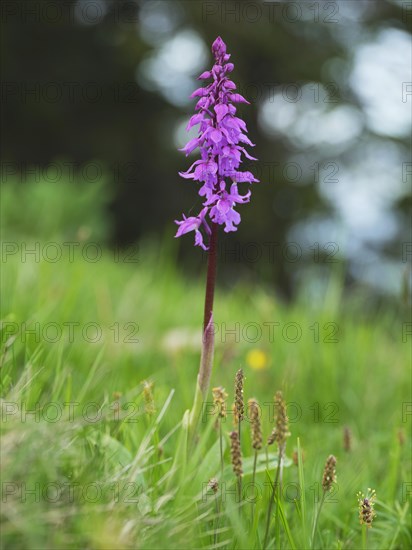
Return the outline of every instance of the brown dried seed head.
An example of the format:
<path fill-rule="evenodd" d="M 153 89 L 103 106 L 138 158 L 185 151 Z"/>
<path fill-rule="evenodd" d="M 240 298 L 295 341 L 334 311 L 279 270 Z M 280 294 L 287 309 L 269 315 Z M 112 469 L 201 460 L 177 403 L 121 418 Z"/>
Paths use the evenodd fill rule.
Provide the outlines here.
<path fill-rule="evenodd" d="M 327 460 L 325 464 L 322 483 L 323 491 L 327 492 L 331 490 L 333 483 L 336 483 L 336 459 L 334 455 L 330 455 Z"/>
<path fill-rule="evenodd" d="M 239 419 L 238 417 L 236 405 L 234 402 L 231 407 L 232 412 L 233 416 L 233 426 L 236 428 L 238 428 Z"/>
<path fill-rule="evenodd" d="M 368 489 L 366 497 L 363 493 L 358 493 L 359 515 L 360 524 L 362 525 L 365 524 L 370 529 L 377 512 L 374 511 L 374 507 L 376 496 L 375 490 Z"/>
<path fill-rule="evenodd" d="M 292 456 L 292 460 L 295 466 L 299 467 L 299 458 L 298 451 L 295 449 L 293 452 Z M 305 454 L 303 450 L 301 450 L 301 457 L 302 465 L 305 461 Z"/>
<path fill-rule="evenodd" d="M 219 418 L 223 418 L 227 416 L 226 401 L 228 395 L 223 387 L 219 386 L 212 389 L 213 398 L 215 407 Z"/>
<path fill-rule="evenodd" d="M 398 438 L 399 445 L 402 446 L 405 444 L 405 433 L 403 429 L 401 429 L 403 428 L 399 429 L 397 434 Z"/>
<path fill-rule="evenodd" d="M 240 449 L 239 435 L 237 431 L 233 431 L 230 433 L 231 445 L 231 455 L 233 470 L 237 477 L 241 477 L 243 473 L 242 466 L 241 447 Z"/>
<path fill-rule="evenodd" d="M 288 417 L 286 411 L 286 405 L 281 391 L 277 391 L 274 399 L 277 412 L 276 425 L 268 439 L 267 443 L 270 445 L 276 441 L 280 449 L 284 449 L 286 443 L 286 439 L 291 435 L 288 429 Z"/>
<path fill-rule="evenodd" d="M 352 433 L 349 427 L 345 425 L 343 432 L 343 447 L 346 452 L 350 452 L 352 448 Z"/>
<path fill-rule="evenodd" d="M 153 393 L 153 386 L 154 386 L 153 382 L 144 381 L 143 384 L 143 393 L 145 404 L 144 409 L 146 414 L 150 415 L 154 414 L 155 410 L 154 400 Z"/>
<path fill-rule="evenodd" d="M 122 397 L 122 393 L 117 391 L 113 392 L 113 400 L 114 398 L 113 406 L 113 410 L 116 412 L 114 413 L 119 413 L 120 411 L 120 398 Z M 116 416 L 118 416 L 117 414 Z"/>
<path fill-rule="evenodd" d="M 219 483 L 217 479 L 215 478 L 211 478 L 208 483 L 208 488 L 212 490 L 215 495 L 218 491 L 219 487 Z"/>
<path fill-rule="evenodd" d="M 253 398 L 248 400 L 249 414 L 249 420 L 251 424 L 252 440 L 252 447 L 256 450 L 260 450 L 262 447 L 262 434 L 260 418 L 260 409 L 257 400 Z"/>
<path fill-rule="evenodd" d="M 236 374 L 235 379 L 235 413 L 237 418 L 240 423 L 244 418 L 244 404 L 243 393 L 244 377 L 243 370 L 239 369 Z"/>

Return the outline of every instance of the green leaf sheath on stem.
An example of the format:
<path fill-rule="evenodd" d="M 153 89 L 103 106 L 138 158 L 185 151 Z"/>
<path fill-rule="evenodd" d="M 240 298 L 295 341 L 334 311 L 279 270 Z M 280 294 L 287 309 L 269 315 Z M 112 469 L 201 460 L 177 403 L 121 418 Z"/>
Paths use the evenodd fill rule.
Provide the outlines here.
<path fill-rule="evenodd" d="M 190 425 L 191 439 L 194 436 L 202 409 L 202 404 L 207 398 L 213 364 L 214 348 L 214 338 L 213 309 L 217 264 L 217 238 L 218 228 L 217 224 L 212 223 L 209 247 L 207 272 L 205 302 L 203 326 L 203 330 L 202 347 L 200 365 L 197 380 L 194 402 L 191 413 Z"/>

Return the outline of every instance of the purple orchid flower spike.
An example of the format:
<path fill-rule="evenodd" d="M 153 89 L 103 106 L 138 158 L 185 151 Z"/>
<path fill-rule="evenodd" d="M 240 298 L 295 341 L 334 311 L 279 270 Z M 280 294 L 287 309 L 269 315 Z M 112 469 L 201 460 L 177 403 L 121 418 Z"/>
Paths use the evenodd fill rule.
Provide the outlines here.
<path fill-rule="evenodd" d="M 203 403 L 207 396 L 213 363 L 214 347 L 213 307 L 216 276 L 217 236 L 219 226 L 223 224 L 225 232 L 236 231 L 241 219 L 240 214 L 234 209 L 237 205 L 249 202 L 251 193 L 239 194 L 238 183 L 250 184 L 258 181 L 250 171 L 241 171 L 242 155 L 249 160 L 257 160 L 245 150 L 245 145 L 254 146 L 247 136 L 247 128 L 245 122 L 236 116 L 235 103 L 248 103 L 244 97 L 235 92 L 236 86 L 228 75 L 234 70 L 234 65 L 228 62 L 230 57 L 223 41 L 219 36 L 211 46 L 215 61 L 213 68 L 199 75 L 200 80 L 212 80 L 207 86 L 199 88 L 192 93 L 191 97 L 198 98 L 195 109 L 197 112 L 191 117 L 187 126 L 187 130 L 199 125 L 198 136 L 190 140 L 182 150 L 187 156 L 198 148 L 200 152 L 200 159 L 194 161 L 187 171 L 179 173 L 181 177 L 199 182 L 198 194 L 202 199 L 203 207 L 197 216 L 183 217 L 181 221 L 176 220 L 178 227 L 176 237 L 195 231 L 195 245 L 208 251 L 208 261 L 203 330 L 202 350 L 194 402 L 189 418 L 189 426 L 193 442 Z M 203 241 L 205 235 L 208 239 L 207 244 Z"/>
<path fill-rule="evenodd" d="M 199 76 L 200 80 L 212 79 L 211 83 L 194 91 L 191 96 L 198 99 L 195 109 L 197 113 L 191 117 L 187 126 L 187 131 L 199 124 L 198 137 L 191 139 L 182 150 L 187 155 L 199 148 L 201 158 L 193 163 L 187 171 L 179 173 L 181 177 L 202 183 L 198 191 L 203 200 L 203 208 L 198 216 L 188 217 L 176 222 L 179 226 L 176 237 L 195 230 L 195 245 L 208 249 L 204 242 L 201 228 L 209 238 L 211 233 L 207 220 L 209 217 L 211 224 L 224 225 L 224 232 L 236 231 L 241 219 L 240 215 L 235 209 L 235 205 L 250 202 L 250 191 L 243 195 L 239 193 L 237 183 L 248 183 L 259 182 L 250 171 L 239 171 L 243 156 L 250 160 L 257 160 L 245 151 L 244 145 L 254 146 L 247 136 L 247 128 L 245 122 L 236 116 L 236 108 L 234 103 L 249 103 L 244 97 L 234 92 L 236 85 L 228 76 L 234 69 L 233 63 L 228 63 L 230 55 L 222 38 L 218 36 L 211 47 L 215 59 L 215 63 L 212 69 L 204 72 Z"/>

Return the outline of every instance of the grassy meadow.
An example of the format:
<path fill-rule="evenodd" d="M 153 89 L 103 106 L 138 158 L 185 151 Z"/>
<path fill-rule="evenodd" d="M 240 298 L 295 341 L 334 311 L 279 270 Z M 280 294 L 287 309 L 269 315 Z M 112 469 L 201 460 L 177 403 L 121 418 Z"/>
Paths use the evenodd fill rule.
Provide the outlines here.
<path fill-rule="evenodd" d="M 410 336 L 406 335 L 409 311 L 404 304 L 370 306 L 360 292 L 343 293 L 340 274 L 330 271 L 327 285 L 318 300 L 310 299 L 304 287 L 292 305 L 281 302 L 271 290 L 247 281 L 219 285 L 215 299 L 215 356 L 211 387 L 223 386 L 228 393 L 226 418 L 221 419 L 221 440 L 211 391 L 194 439 L 188 437 L 186 412 L 192 405 L 200 354 L 204 280 L 191 278 L 178 263 L 174 235 L 143 243 L 135 250 L 112 250 L 99 245 L 106 238 L 103 207 L 108 198 L 103 185 L 78 193 L 71 184 L 32 183 L 21 186 L 6 186 L 2 193 L 1 352 L 1 547 L 10 549 L 117 548 L 180 548 L 263 549 L 269 503 L 277 466 L 276 444 L 267 448 L 266 441 L 277 420 L 272 398 L 281 389 L 288 408 L 289 426 L 282 482 L 270 514 L 268 548 L 375 549 L 407 549 L 412 543 L 410 522 L 411 458 Z M 234 376 L 241 367 L 245 375 L 243 399 L 256 398 L 260 403 L 263 445 L 257 456 L 255 480 L 252 485 L 254 459 L 248 414 L 241 425 L 241 445 L 243 469 L 241 499 L 231 462 L 229 433 L 234 429 L 231 407 L 234 397 Z M 376 489 L 375 516 L 372 528 L 360 525 L 357 492 Z M 324 496 L 322 479 L 326 458 L 336 456 L 336 482 Z M 216 494 L 208 484 L 214 478 L 219 482 Z"/>

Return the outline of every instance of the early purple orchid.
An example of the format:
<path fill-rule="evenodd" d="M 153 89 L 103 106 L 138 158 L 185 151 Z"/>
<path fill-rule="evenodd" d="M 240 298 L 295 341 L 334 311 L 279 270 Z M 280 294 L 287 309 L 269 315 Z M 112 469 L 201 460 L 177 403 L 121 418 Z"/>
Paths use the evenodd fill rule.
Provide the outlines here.
<path fill-rule="evenodd" d="M 227 75 L 233 71 L 234 65 L 228 62 L 230 55 L 226 53 L 226 45 L 219 36 L 212 45 L 215 63 L 211 71 L 205 71 L 197 78 L 204 80 L 212 78 L 213 82 L 194 91 L 190 97 L 199 97 L 195 110 L 199 112 L 192 116 L 187 126 L 187 131 L 199 124 L 198 137 L 191 139 L 182 150 L 187 156 L 196 149 L 200 150 L 201 159 L 194 162 L 186 172 L 179 172 L 180 176 L 186 179 L 192 179 L 203 184 L 198 191 L 200 196 L 204 199 L 203 208 L 197 217 L 183 217 L 182 221 L 175 221 L 179 226 L 176 237 L 195 230 L 195 244 L 207 251 L 200 228 L 210 237 L 211 231 L 207 221 L 208 216 L 213 224 L 224 225 L 224 232 L 236 231 L 241 219 L 239 213 L 234 209 L 236 205 L 250 201 L 250 190 L 244 196 L 239 193 L 237 183 L 244 182 L 250 183 L 259 181 L 248 171 L 239 171 L 242 153 L 248 160 L 258 160 L 247 153 L 243 145 L 255 146 L 247 136 L 246 122 L 235 116 L 236 108 L 232 103 L 249 103 L 242 95 L 234 92 L 236 86 Z"/>
<path fill-rule="evenodd" d="M 203 72 L 198 78 L 202 80 L 213 79 L 210 84 L 194 91 L 191 96 L 199 98 L 195 108 L 198 112 L 191 117 L 187 126 L 187 131 L 199 124 L 198 136 L 190 140 L 182 150 L 188 155 L 196 149 L 200 150 L 200 158 L 193 163 L 187 171 L 178 173 L 185 179 L 191 179 L 201 183 L 198 192 L 203 201 L 203 207 L 197 216 L 184 217 L 181 221 L 176 221 L 179 227 L 175 237 L 195 231 L 195 245 L 208 251 L 208 258 L 201 357 L 193 406 L 190 412 L 188 425 L 193 444 L 196 429 L 202 410 L 202 403 L 207 399 L 213 364 L 214 348 L 214 335 L 213 308 L 217 261 L 217 242 L 219 225 L 224 225 L 224 232 L 236 231 L 241 219 L 240 215 L 235 209 L 236 205 L 249 202 L 251 194 L 250 190 L 241 196 L 238 189 L 238 183 L 250 183 L 258 181 L 250 171 L 239 171 L 243 156 L 250 160 L 257 160 L 245 150 L 244 145 L 254 146 L 248 138 L 246 125 L 244 121 L 237 117 L 235 103 L 248 103 L 243 96 L 235 92 L 236 86 L 228 76 L 234 69 L 234 65 L 228 62 L 230 57 L 226 52 L 226 45 L 219 36 L 212 45 L 215 63 L 211 71 Z M 204 244 L 204 234 L 209 240 Z"/>

